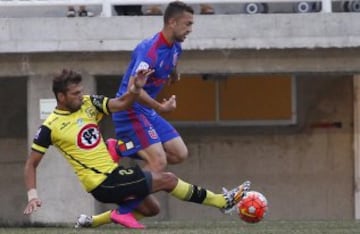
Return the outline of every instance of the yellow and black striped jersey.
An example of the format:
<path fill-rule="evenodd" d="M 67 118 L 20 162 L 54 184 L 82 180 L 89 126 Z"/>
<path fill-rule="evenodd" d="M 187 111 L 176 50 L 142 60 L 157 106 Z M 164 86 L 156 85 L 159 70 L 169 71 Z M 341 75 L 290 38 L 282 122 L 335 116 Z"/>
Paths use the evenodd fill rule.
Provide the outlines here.
<path fill-rule="evenodd" d="M 99 129 L 98 123 L 102 118 L 104 114 L 108 115 L 109 111 L 107 106 L 109 98 L 96 95 L 85 95 L 83 98 L 83 103 L 80 109 L 73 113 L 56 109 L 51 113 L 38 130 L 32 145 L 32 150 L 45 154 L 46 150 L 50 145 L 54 145 L 64 156 L 73 168 L 80 181 L 87 191 L 90 192 L 106 179 L 106 175 L 114 170 L 117 166 L 110 157 Z"/>

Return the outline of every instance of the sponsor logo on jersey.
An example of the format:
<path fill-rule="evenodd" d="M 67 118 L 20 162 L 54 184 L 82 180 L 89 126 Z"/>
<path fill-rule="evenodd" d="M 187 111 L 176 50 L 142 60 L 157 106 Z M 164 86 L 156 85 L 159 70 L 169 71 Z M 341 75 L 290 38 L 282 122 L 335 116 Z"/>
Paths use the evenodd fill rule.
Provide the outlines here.
<path fill-rule="evenodd" d="M 48 122 L 50 123 L 47 124 L 51 125 L 56 121 L 58 120 L 58 117 L 56 117 L 52 120 Z"/>
<path fill-rule="evenodd" d="M 89 118 L 95 118 L 96 114 L 96 112 L 95 108 L 91 107 L 87 108 L 85 111 L 87 114 Z"/>
<path fill-rule="evenodd" d="M 84 122 L 85 121 L 81 118 L 78 118 L 80 119 L 76 119 L 78 120 L 76 121 L 78 126 L 80 127 L 83 126 Z"/>
<path fill-rule="evenodd" d="M 87 124 L 82 128 L 78 134 L 77 141 L 77 145 L 82 149 L 91 149 L 96 147 L 99 143 L 101 139 L 101 136 L 97 125 L 95 124 Z"/>
<path fill-rule="evenodd" d="M 61 122 L 60 130 L 62 130 L 71 124 L 69 123 L 71 122 L 63 122 L 62 124 Z"/>

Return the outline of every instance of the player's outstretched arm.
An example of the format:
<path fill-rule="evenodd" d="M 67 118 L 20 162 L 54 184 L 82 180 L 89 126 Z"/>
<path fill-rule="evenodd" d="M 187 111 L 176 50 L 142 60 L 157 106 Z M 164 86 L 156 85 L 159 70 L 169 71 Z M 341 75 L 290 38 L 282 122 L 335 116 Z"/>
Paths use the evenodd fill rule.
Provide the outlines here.
<path fill-rule="evenodd" d="M 32 151 L 25 164 L 24 173 L 24 177 L 25 183 L 27 190 L 28 202 L 24 212 L 25 215 L 29 215 L 38 209 L 41 205 L 41 201 L 38 196 L 37 194 L 36 187 L 36 169 L 40 162 L 42 158 L 42 154 L 38 152 L 34 151 Z"/>
<path fill-rule="evenodd" d="M 125 110 L 130 107 L 133 103 L 139 96 L 143 87 L 145 85 L 149 75 L 150 75 L 155 71 L 152 69 L 143 69 L 138 71 L 130 88 L 125 94 L 119 97 L 110 99 L 108 105 L 110 112 L 114 112 L 121 111 Z"/>
<path fill-rule="evenodd" d="M 165 99 L 161 102 L 159 102 L 151 97 L 146 91 L 142 90 L 141 91 L 138 99 L 140 103 L 146 105 L 160 113 L 163 112 L 170 112 L 176 109 L 176 99 L 175 95 L 172 95 L 169 99 Z M 129 81 L 130 86 L 130 90 L 129 88 L 130 91 L 133 85 L 133 82 Z"/>

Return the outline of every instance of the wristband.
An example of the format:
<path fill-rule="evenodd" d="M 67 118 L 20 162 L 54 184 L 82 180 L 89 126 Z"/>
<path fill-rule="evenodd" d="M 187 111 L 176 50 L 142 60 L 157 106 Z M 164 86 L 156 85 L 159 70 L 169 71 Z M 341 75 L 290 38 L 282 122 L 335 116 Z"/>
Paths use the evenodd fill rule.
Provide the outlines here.
<path fill-rule="evenodd" d="M 31 201 L 33 199 L 37 199 L 38 197 L 37 190 L 35 188 L 31 188 L 33 189 L 28 190 L 27 194 L 28 198 L 28 201 Z"/>
<path fill-rule="evenodd" d="M 134 85 L 131 86 L 129 91 L 134 94 L 140 94 L 141 90 L 141 88 L 138 88 Z"/>

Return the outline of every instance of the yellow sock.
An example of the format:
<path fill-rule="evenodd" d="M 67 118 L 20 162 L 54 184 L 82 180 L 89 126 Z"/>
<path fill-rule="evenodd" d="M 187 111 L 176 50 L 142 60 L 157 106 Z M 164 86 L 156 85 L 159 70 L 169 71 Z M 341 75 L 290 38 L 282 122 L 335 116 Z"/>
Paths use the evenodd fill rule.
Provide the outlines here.
<path fill-rule="evenodd" d="M 100 214 L 92 216 L 93 221 L 92 223 L 92 227 L 97 227 L 101 225 L 112 223 L 110 216 L 111 210 L 104 212 Z"/>
<path fill-rule="evenodd" d="M 216 194 L 208 190 L 207 191 L 207 195 L 204 200 L 202 204 L 210 206 L 213 206 L 219 208 L 223 208 L 225 207 L 227 203 L 223 194 Z"/>
<path fill-rule="evenodd" d="M 181 200 L 185 200 L 186 201 L 190 198 L 192 190 L 192 185 L 183 181 L 180 179 L 178 179 L 178 182 L 175 188 L 169 193 L 173 196 Z"/>
<path fill-rule="evenodd" d="M 226 206 L 226 201 L 223 195 L 224 194 L 216 194 L 211 191 L 205 189 L 195 185 L 190 184 L 181 180 L 182 179 L 178 179 L 178 182 L 175 188 L 169 193 L 173 196 L 181 200 L 198 203 L 201 204 L 215 207 L 220 208 L 222 208 Z"/>

